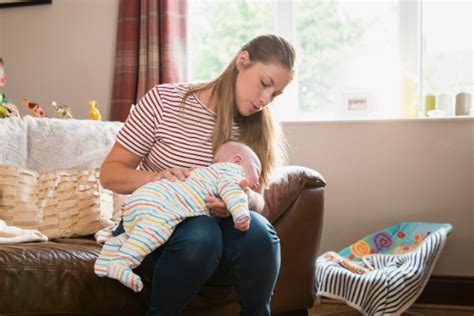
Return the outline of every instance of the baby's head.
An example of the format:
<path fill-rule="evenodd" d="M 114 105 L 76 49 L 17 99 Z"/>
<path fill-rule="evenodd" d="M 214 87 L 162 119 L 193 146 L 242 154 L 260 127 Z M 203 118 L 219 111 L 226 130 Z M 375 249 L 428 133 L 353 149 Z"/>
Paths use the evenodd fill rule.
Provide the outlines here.
<path fill-rule="evenodd" d="M 1 87 L 5 86 L 7 78 L 6 75 L 4 67 L 4 63 L 2 58 L 0 56 L 0 87 Z"/>
<path fill-rule="evenodd" d="M 222 145 L 217 151 L 214 157 L 214 162 L 231 162 L 242 166 L 244 170 L 245 175 L 249 182 L 249 188 L 254 189 L 259 186 L 259 179 L 261 171 L 261 163 L 258 157 L 252 149 L 248 146 L 242 143 L 236 142 L 227 142 Z"/>

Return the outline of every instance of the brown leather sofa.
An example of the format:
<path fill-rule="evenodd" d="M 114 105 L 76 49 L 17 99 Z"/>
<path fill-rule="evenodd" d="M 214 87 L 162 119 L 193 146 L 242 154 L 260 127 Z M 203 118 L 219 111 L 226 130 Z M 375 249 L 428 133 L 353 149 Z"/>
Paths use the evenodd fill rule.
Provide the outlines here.
<path fill-rule="evenodd" d="M 96 277 L 93 271 L 93 264 L 102 247 L 92 238 L 57 239 L 46 242 L 0 245 L 0 315 L 98 315 L 102 314 L 125 315 L 143 315 L 146 310 L 150 284 L 148 283 L 143 291 L 136 294 L 115 280 Z M 272 300 L 272 315 L 307 315 L 306 310 L 312 306 L 314 301 L 314 263 L 318 253 L 323 219 L 323 189 L 326 182 L 316 171 L 301 167 L 285 167 L 282 171 L 277 180 L 265 193 L 266 204 L 264 214 L 274 226 L 281 240 L 281 269 Z M 232 287 L 212 287 L 208 286 L 203 288 L 186 309 L 184 315 L 209 316 L 216 315 L 239 315 L 239 306 Z"/>

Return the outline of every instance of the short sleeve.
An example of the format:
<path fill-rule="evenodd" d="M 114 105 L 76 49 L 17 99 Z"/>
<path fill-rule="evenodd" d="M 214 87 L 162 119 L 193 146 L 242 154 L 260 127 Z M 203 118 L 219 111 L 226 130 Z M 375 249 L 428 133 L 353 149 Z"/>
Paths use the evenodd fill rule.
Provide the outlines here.
<path fill-rule="evenodd" d="M 124 125 L 117 135 L 117 142 L 126 148 L 126 149 L 140 157 L 146 156 L 151 150 L 155 142 L 155 138 L 157 127 L 161 122 L 163 111 L 163 106 L 162 101 L 159 95 L 158 86 L 156 86 L 149 90 L 146 95 L 142 97 L 138 103 L 131 111 Z"/>

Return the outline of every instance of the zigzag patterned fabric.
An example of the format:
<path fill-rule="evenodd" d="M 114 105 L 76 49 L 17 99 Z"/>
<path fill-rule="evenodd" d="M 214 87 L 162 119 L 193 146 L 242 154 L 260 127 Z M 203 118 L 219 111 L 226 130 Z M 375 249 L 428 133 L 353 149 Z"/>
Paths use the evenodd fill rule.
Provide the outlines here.
<path fill-rule="evenodd" d="M 364 315 L 400 315 L 413 304 L 421 293 L 426 284 L 445 243 L 448 234 L 452 231 L 453 227 L 449 224 L 424 223 L 420 222 L 405 222 L 369 235 L 338 253 L 330 252 L 321 255 L 316 261 L 316 281 L 315 288 L 317 296 L 323 296 L 343 301 L 350 306 L 358 310 Z"/>

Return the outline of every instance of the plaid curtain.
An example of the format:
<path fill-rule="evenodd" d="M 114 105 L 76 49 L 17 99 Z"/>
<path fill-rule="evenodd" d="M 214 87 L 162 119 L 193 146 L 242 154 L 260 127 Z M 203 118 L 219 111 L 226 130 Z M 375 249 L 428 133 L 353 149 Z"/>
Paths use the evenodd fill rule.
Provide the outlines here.
<path fill-rule="evenodd" d="M 186 0 L 120 0 L 115 61 L 114 77 L 110 120 L 124 121 L 128 115 L 131 105 L 136 103 L 148 90 L 157 84 L 187 81 L 186 62 Z"/>

